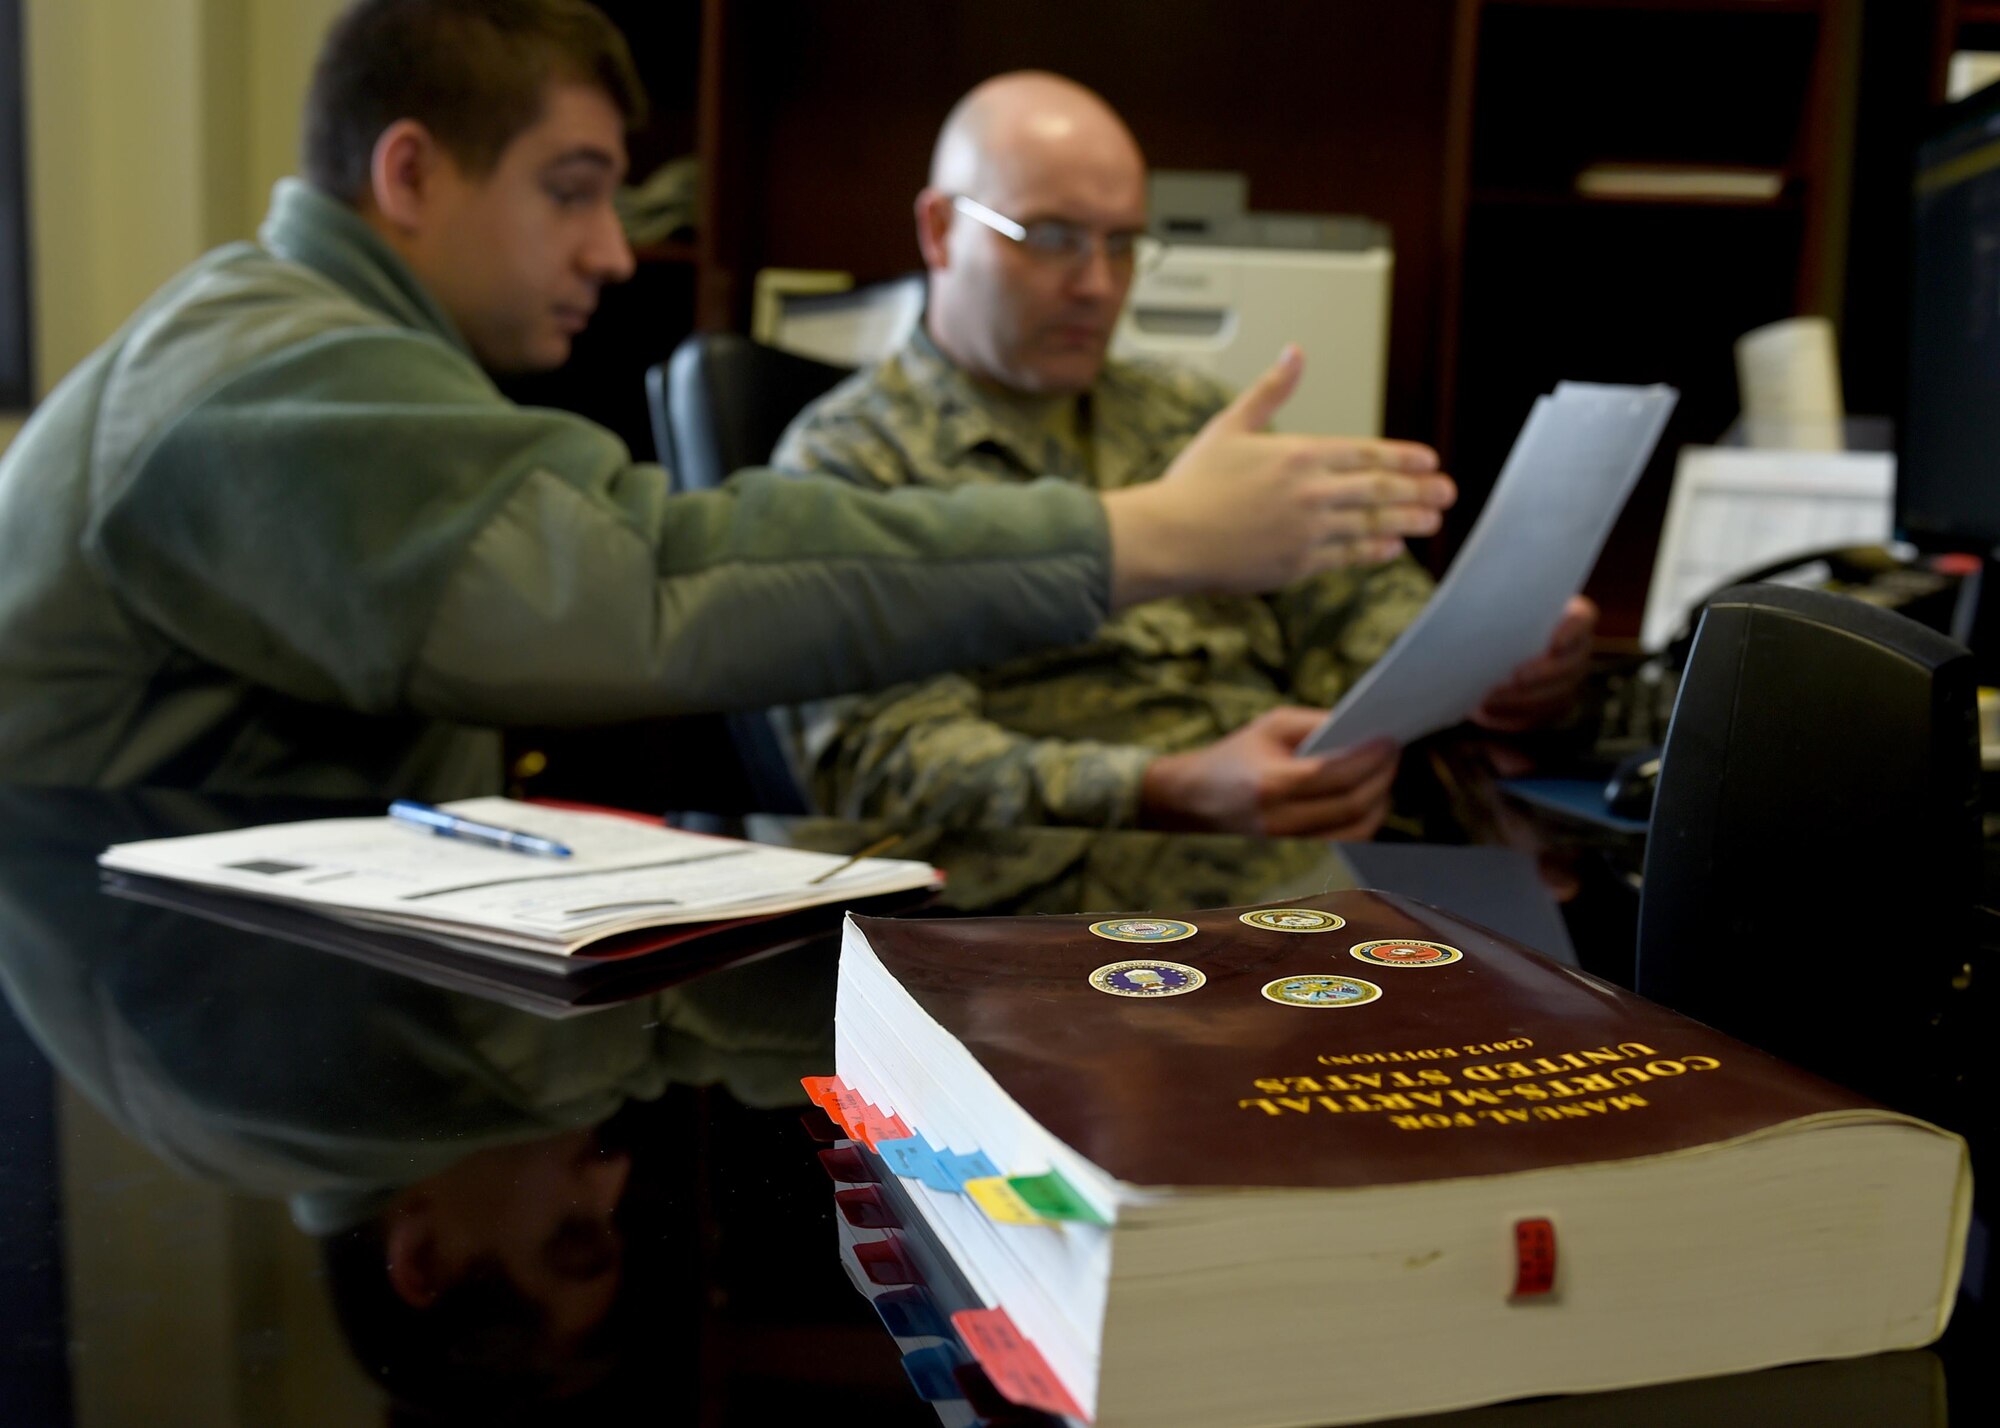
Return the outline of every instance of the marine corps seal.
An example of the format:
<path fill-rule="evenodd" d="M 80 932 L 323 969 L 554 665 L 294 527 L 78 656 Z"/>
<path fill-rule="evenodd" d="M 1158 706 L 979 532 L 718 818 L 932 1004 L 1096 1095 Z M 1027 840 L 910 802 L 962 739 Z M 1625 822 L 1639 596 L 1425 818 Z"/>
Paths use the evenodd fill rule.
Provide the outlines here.
<path fill-rule="evenodd" d="M 1438 942 L 1414 939 L 1391 938 L 1366 941 L 1352 947 L 1349 952 L 1354 958 L 1379 966 L 1405 968 L 1442 966 L 1462 959 L 1463 954 L 1459 949 Z"/>
<path fill-rule="evenodd" d="M 1144 998 L 1168 997 L 1194 991 L 1205 985 L 1206 976 L 1194 967 L 1166 961 L 1128 960 L 1100 966 L 1090 974 L 1088 980 L 1094 988 L 1113 995 Z"/>

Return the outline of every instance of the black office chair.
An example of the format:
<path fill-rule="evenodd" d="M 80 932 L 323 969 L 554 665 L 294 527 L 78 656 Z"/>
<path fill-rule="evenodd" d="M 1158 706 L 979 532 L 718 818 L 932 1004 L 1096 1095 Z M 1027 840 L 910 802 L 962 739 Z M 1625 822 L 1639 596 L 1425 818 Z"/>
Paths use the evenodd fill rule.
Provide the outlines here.
<path fill-rule="evenodd" d="M 647 372 L 647 390 L 661 453 L 682 492 L 718 487 L 733 471 L 767 462 L 786 426 L 804 406 L 848 375 L 848 370 L 759 344 L 734 333 L 695 334 L 679 344 L 668 362 Z M 802 813 L 810 811 L 766 712 L 752 709 L 723 716 L 757 812 Z"/>
<path fill-rule="evenodd" d="M 716 488 L 734 471 L 767 462 L 786 426 L 809 403 L 850 373 L 845 369 L 770 347 L 731 332 L 691 335 L 678 346 L 667 363 L 647 374 L 656 434 L 665 429 L 671 468 L 681 491 Z"/>

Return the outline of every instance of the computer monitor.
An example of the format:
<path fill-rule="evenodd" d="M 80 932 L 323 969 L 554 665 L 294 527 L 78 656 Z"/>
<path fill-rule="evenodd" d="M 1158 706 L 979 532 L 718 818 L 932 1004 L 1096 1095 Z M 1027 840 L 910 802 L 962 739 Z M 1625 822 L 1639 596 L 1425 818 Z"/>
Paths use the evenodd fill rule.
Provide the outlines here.
<path fill-rule="evenodd" d="M 1914 177 L 1908 380 L 1900 437 L 1894 520 L 1900 535 L 1925 550 L 1990 554 L 2000 543 L 2000 86 L 1991 87 L 1945 110 L 1917 151 Z"/>

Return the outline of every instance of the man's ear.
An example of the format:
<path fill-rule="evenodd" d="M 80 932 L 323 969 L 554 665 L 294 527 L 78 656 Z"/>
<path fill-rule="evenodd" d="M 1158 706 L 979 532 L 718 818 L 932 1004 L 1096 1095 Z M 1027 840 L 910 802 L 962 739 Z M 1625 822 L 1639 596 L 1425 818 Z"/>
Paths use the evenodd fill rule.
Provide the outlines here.
<path fill-rule="evenodd" d="M 396 1296 L 413 1308 L 426 1309 L 436 1302 L 444 1290 L 440 1252 L 427 1209 L 422 1203 L 392 1208 L 388 1215 L 384 1234 L 387 1277 Z"/>
<path fill-rule="evenodd" d="M 951 196 L 939 189 L 927 187 L 916 196 L 915 209 L 918 242 L 926 267 L 932 270 L 941 270 L 950 267 L 947 236 L 955 215 Z"/>
<path fill-rule="evenodd" d="M 406 118 L 395 121 L 379 135 L 371 156 L 370 185 L 374 209 L 394 227 L 408 233 L 421 223 L 427 200 L 433 192 L 443 152 L 427 128 L 418 121 Z"/>

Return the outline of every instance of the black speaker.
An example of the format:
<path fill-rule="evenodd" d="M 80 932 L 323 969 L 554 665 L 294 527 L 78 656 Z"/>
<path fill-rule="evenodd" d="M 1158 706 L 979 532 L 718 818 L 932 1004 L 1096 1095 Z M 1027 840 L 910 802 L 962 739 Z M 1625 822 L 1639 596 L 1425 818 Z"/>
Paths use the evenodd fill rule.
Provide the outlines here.
<path fill-rule="evenodd" d="M 1962 1123 L 1964 1079 L 1975 1029 L 1968 1021 L 1980 872 L 1979 768 L 1974 661 L 1968 649 L 1904 617 L 1840 595 L 1748 584 L 1716 595 L 1702 617 L 1670 721 L 1644 865 L 1635 986 L 1642 994 L 1900 1109 Z"/>

